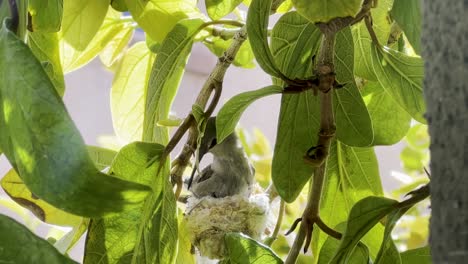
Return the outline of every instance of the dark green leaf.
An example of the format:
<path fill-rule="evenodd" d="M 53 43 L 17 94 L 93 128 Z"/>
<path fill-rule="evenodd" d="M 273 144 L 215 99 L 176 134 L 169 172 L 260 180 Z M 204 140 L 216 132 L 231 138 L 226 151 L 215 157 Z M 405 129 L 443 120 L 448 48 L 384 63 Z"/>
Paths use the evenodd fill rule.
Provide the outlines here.
<path fill-rule="evenodd" d="M 143 129 L 145 91 L 156 55 L 149 50 L 144 42 L 139 42 L 134 44 L 131 48 L 127 50 L 116 73 L 112 84 L 111 97 L 111 110 L 114 130 L 119 139 L 123 142 L 128 143 L 142 139 Z"/>
<path fill-rule="evenodd" d="M 432 263 L 429 245 L 424 247 L 418 248 L 406 251 L 401 253 L 401 258 L 402 264 L 412 264 L 416 263 L 421 264 L 430 264 Z"/>
<path fill-rule="evenodd" d="M 377 264 L 400 264 L 401 262 L 400 254 L 397 249 L 395 244 L 392 239 L 391 234 L 392 231 L 397 222 L 400 218 L 409 208 L 405 208 L 403 209 L 395 209 L 387 216 L 385 230 L 383 240 L 381 246 L 374 263 Z"/>
<path fill-rule="evenodd" d="M 167 128 L 155 126 L 156 122 L 160 120 L 167 119 L 171 105 L 177 91 L 193 41 L 194 36 L 199 32 L 203 25 L 203 21 L 199 19 L 187 20 L 179 22 L 163 41 L 156 59 L 153 66 L 146 93 L 145 116 L 144 115 L 143 141 L 153 141 L 160 143 L 164 143 L 169 136 Z M 158 138 L 163 141 L 155 141 Z"/>
<path fill-rule="evenodd" d="M 41 62 L 44 69 L 54 85 L 55 88 L 60 95 L 63 96 L 65 89 L 65 84 L 63 72 L 61 63 L 60 58 L 60 54 L 59 43 L 57 33 L 31 32 L 28 36 L 28 44 L 36 58 Z"/>
<path fill-rule="evenodd" d="M 283 79 L 285 79 L 284 75 L 277 67 L 271 51 L 268 44 L 268 23 L 271 5 L 272 0 L 253 0 L 249 8 L 247 18 L 247 31 L 254 55 L 258 63 L 265 72 L 273 76 Z"/>
<path fill-rule="evenodd" d="M 362 199 L 354 205 L 349 215 L 346 230 L 341 240 L 341 242 L 337 252 L 330 263 L 345 263 L 351 255 L 355 247 L 363 236 L 384 217 L 393 210 L 398 203 L 397 201 L 381 197 L 374 197 L 376 196 Z"/>
<path fill-rule="evenodd" d="M 362 94 L 368 110 L 371 116 L 374 133 L 374 140 L 372 145 L 392 145 L 400 141 L 406 134 L 410 126 L 411 116 L 399 106 L 387 92 L 376 82 L 368 82 L 362 89 Z"/>
<path fill-rule="evenodd" d="M 229 233 L 225 235 L 225 241 L 228 253 L 227 254 L 227 258 L 229 258 L 230 264 L 243 264 L 247 263 L 254 264 L 266 264 L 283 263 L 283 261 L 268 247 L 245 235 L 238 233 Z"/>
<path fill-rule="evenodd" d="M 58 264 L 77 263 L 72 260 L 62 255 L 48 242 L 35 235 L 25 227 L 8 217 L 0 214 L 0 232 L 2 235 L 2 239 L 0 239 L 1 257 L 1 261 L 5 263 L 48 263 L 52 264 L 56 263 Z"/>
<path fill-rule="evenodd" d="M 354 48 L 353 37 L 349 28 L 341 30 L 336 36 L 335 53 L 335 64 L 336 80 L 345 86 L 340 89 L 334 89 L 334 94 L 333 101 L 336 124 L 336 136 L 339 141 L 350 146 L 364 147 L 369 145 L 373 142 L 374 136 L 372 125 L 371 118 L 361 95 L 354 80 Z"/>
<path fill-rule="evenodd" d="M 318 99 L 309 92 L 297 94 L 283 94 L 281 104 L 277 135 L 272 164 L 272 178 L 278 192 L 283 199 L 288 202 L 294 201 L 301 191 L 306 182 L 311 178 L 314 168 L 305 163 L 302 158 L 306 151 L 317 142 L 317 135 L 319 128 L 319 108 Z M 309 77 L 312 73 L 312 57 L 318 49 L 321 34 L 317 28 L 295 12 L 290 12 L 281 17 L 273 29 L 271 36 L 271 45 L 272 53 L 277 64 L 284 73 L 292 79 Z M 281 83 L 276 81 L 277 85 Z"/>
<path fill-rule="evenodd" d="M 63 0 L 29 0 L 29 11 L 30 19 L 29 23 L 30 31 L 37 32 L 37 31 L 54 32 L 58 32 L 61 28 L 63 8 Z"/>
<path fill-rule="evenodd" d="M 391 11 L 392 18 L 396 20 L 399 26 L 401 27 L 412 46 L 414 50 L 417 54 L 421 54 L 421 37 L 422 21 L 421 4 L 421 0 L 395 0 L 393 7 Z"/>
<path fill-rule="evenodd" d="M 206 0 L 205 3 L 207 12 L 211 19 L 216 20 L 217 20 L 225 16 L 230 13 L 241 3 L 242 3 L 242 0 Z"/>
<path fill-rule="evenodd" d="M 166 36 L 175 26 L 179 21 L 186 19 L 193 19 L 197 18 L 204 19 L 203 15 L 197 7 L 197 0 L 124 0 L 132 16 L 139 25 L 154 40 L 159 43 L 162 43 Z"/>
<path fill-rule="evenodd" d="M 314 23 L 321 22 L 327 22 L 334 18 L 341 17 L 347 17 L 349 16 L 354 17 L 358 13 L 361 8 L 362 0 L 316 0 L 312 1 L 306 0 L 292 0 L 294 6 L 299 13 Z"/>
<path fill-rule="evenodd" d="M 128 8 L 126 4 L 125 0 L 111 0 L 111 7 L 120 12 L 124 12 L 128 11 Z"/>
<path fill-rule="evenodd" d="M 220 110 L 216 118 L 217 136 L 218 143 L 222 142 L 226 137 L 233 133 L 238 122 L 242 114 L 248 106 L 257 100 L 263 97 L 274 94 L 281 93 L 283 89 L 280 86 L 274 85 L 262 88 L 258 90 L 246 92 L 239 94 L 233 97 L 227 102 L 223 106 Z"/>
<path fill-rule="evenodd" d="M 65 1 L 63 7 L 63 20 L 61 33 L 63 38 L 72 47 L 77 50 L 83 51 L 95 36 L 104 20 L 109 6 L 110 0 L 94 1 L 96 0 L 74 0 L 72 1 Z"/>
<path fill-rule="evenodd" d="M 347 220 L 352 207 L 360 200 L 366 197 L 374 195 L 383 195 L 383 191 L 381 185 L 377 159 L 375 154 L 373 148 L 364 148 L 350 147 L 338 141 L 333 141 L 330 147 L 330 155 L 327 162 L 326 178 L 323 188 L 322 199 L 320 205 L 320 214 L 323 221 L 328 225 L 334 227 Z M 363 240 L 370 250 L 371 256 L 375 257 L 379 249 L 383 232 L 383 228 L 374 227 Z M 313 236 L 314 252 L 317 252 L 325 241 L 328 235 L 316 229 Z"/>
<path fill-rule="evenodd" d="M 134 206 L 143 200 L 148 193 L 148 188 L 142 185 L 125 181 L 102 174 L 96 169 L 89 156 L 84 142 L 66 110 L 63 103 L 44 70 L 26 45 L 7 29 L 5 23 L 0 33 L 0 66 L 1 83 L 0 88 L 0 126 L 2 130 L 0 137 L 0 145 L 5 154 L 26 185 L 35 195 L 54 206 L 74 214 L 92 217 L 96 217 L 120 211 Z"/>
<path fill-rule="evenodd" d="M 157 174 L 160 164 L 159 162 L 154 162 L 149 166 L 151 160 L 159 158 L 165 147 L 159 144 L 140 142 L 136 142 L 126 146 L 121 149 L 114 160 L 110 169 L 111 173 L 124 180 L 129 179 L 141 183 L 152 183 L 154 193 L 149 197 L 144 205 L 117 215 L 92 220 L 88 233 L 85 256 L 85 263 L 132 263 L 169 263 L 176 257 L 177 223 L 175 212 L 175 199 L 167 178 Z M 168 171 L 166 166 L 162 171 Z"/>

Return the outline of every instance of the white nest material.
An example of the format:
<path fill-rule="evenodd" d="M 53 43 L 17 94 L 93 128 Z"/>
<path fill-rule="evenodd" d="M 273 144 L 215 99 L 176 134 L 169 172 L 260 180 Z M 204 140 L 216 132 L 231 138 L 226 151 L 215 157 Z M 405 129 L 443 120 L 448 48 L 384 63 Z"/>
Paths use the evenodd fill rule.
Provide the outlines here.
<path fill-rule="evenodd" d="M 214 259 L 222 259 L 225 255 L 225 251 L 224 234 L 231 232 L 241 232 L 248 235 L 253 238 L 258 239 L 264 232 L 269 210 L 269 198 L 264 194 L 254 194 L 248 197 L 242 195 L 238 195 L 221 198 L 204 197 L 199 199 L 193 197 L 189 198 L 186 209 L 185 218 L 192 242 L 199 250 L 201 255 Z"/>

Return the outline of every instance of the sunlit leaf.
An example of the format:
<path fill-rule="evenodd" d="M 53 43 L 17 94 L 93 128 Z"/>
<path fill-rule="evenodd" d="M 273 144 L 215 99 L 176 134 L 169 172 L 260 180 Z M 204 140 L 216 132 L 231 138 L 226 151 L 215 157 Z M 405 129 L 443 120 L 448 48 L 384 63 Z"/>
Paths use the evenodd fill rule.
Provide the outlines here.
<path fill-rule="evenodd" d="M 144 42 L 138 42 L 131 47 L 124 55 L 122 62 L 115 75 L 112 86 L 111 95 L 111 108 L 114 130 L 119 139 L 124 143 L 128 143 L 142 139 L 144 112 L 145 91 L 149 78 L 154 60 L 156 56 L 149 50 Z"/>
<path fill-rule="evenodd" d="M 393 7 L 391 11 L 392 18 L 397 21 L 398 25 L 402 28 L 411 45 L 417 54 L 421 54 L 421 37 L 422 21 L 421 0 L 395 0 Z"/>
<path fill-rule="evenodd" d="M 1 258 L 2 262 L 7 263 L 41 263 L 60 264 L 77 263 L 60 254 L 50 243 L 35 235 L 25 227 L 8 217 L 0 214 L 0 232 L 2 235 L 2 239 L 0 239 L 0 248 L 2 249 Z"/>
<path fill-rule="evenodd" d="M 79 68 L 86 64 L 94 58 L 110 44 L 118 42 L 122 43 L 128 35 L 133 29 L 131 22 L 121 20 L 120 18 L 121 14 L 111 9 L 110 8 L 104 20 L 104 21 L 98 31 L 84 50 L 77 49 L 71 45 L 64 38 L 60 39 L 61 59 L 64 72 L 67 73 Z"/>
<path fill-rule="evenodd" d="M 217 135 L 217 141 L 220 143 L 228 136 L 234 132 L 236 126 L 246 108 L 255 101 L 263 97 L 270 95 L 276 94 L 282 92 L 282 87 L 276 85 L 272 85 L 256 90 L 242 93 L 237 95 L 233 97 L 227 102 L 223 106 L 220 110 L 218 114 L 216 119 Z"/>
<path fill-rule="evenodd" d="M 374 133 L 374 140 L 372 145 L 392 145 L 400 141 L 406 134 L 410 126 L 411 116 L 399 106 L 387 92 L 376 82 L 368 82 L 362 89 L 362 94 L 368 110 L 371 116 Z"/>
<path fill-rule="evenodd" d="M 116 151 L 100 147 L 94 146 L 88 146 L 87 148 L 90 156 L 93 162 L 97 168 L 98 170 L 102 170 L 110 166 L 112 163 L 117 153 Z"/>
<path fill-rule="evenodd" d="M 233 11 L 242 1 L 243 0 L 225 0 L 221 1 L 217 0 L 206 0 L 205 3 L 207 12 L 211 19 L 216 20 L 217 20 L 225 16 Z"/>
<path fill-rule="evenodd" d="M 31 32 L 28 36 L 28 44 L 31 50 L 36 57 L 41 63 L 47 74 L 51 80 L 55 88 L 60 95 L 63 96 L 65 89 L 65 84 L 63 72 L 61 63 L 60 58 L 60 54 L 59 43 L 57 33 L 35 32 Z"/>
<path fill-rule="evenodd" d="M 77 243 L 83 235 L 88 229 L 89 221 L 89 219 L 85 218 L 83 218 L 80 224 L 77 225 L 73 227 L 73 229 L 66 234 L 61 238 L 54 243 L 54 247 L 61 253 L 64 254 L 70 251 Z"/>
<path fill-rule="evenodd" d="M 31 20 L 29 26 L 31 30 L 35 32 L 39 31 L 52 32 L 58 32 L 60 29 L 62 21 L 63 4 L 63 0 L 29 0 L 29 13 Z"/>
<path fill-rule="evenodd" d="M 108 42 L 106 46 L 99 55 L 101 60 L 105 66 L 110 67 L 122 56 L 123 51 L 127 46 L 129 42 L 133 36 L 134 28 L 127 24 L 125 24 L 129 26 L 127 26 Z"/>
<path fill-rule="evenodd" d="M 151 36 L 151 38 L 157 42 L 162 43 L 166 36 L 175 26 L 178 22 L 184 19 L 204 18 L 202 14 L 197 7 L 197 0 L 125 0 L 127 7 L 133 18 L 145 32 Z"/>
<path fill-rule="evenodd" d="M 91 0 L 75 0 L 71 1 L 64 1 L 63 10 L 63 17 L 61 34 L 64 40 L 72 47 L 77 50 L 83 51 L 95 36 L 104 20 L 104 18 L 109 7 L 110 0 L 103 0 L 99 1 Z"/>
<path fill-rule="evenodd" d="M 99 172 L 92 162 L 88 154 L 82 138 L 66 110 L 64 105 L 40 63 L 25 44 L 6 28 L 5 23 L 0 33 L 0 52 L 2 59 L 0 63 L 0 74 L 2 82 L 0 86 L 0 126 L 2 130 L 0 137 L 0 145 L 5 154 L 28 188 L 38 197 L 60 209 L 79 215 L 93 217 L 100 216 L 130 208 L 142 201 L 148 193 L 148 188 L 142 185 L 113 178 Z"/>
<path fill-rule="evenodd" d="M 276 65 L 274 58 L 268 44 L 268 23 L 271 5 L 272 0 L 253 0 L 248 10 L 247 21 L 247 29 L 248 37 L 252 47 L 253 52 L 258 63 L 265 72 L 273 76 L 280 78 L 284 78 L 283 74 Z"/>
<path fill-rule="evenodd" d="M 248 38 L 241 46 L 235 57 L 233 61 L 233 65 L 245 68 L 254 68 L 255 66 L 254 59 L 254 55 Z M 218 37 L 214 37 L 216 38 L 210 39 L 210 43 L 206 42 L 203 43 L 217 56 L 220 57 L 225 52 L 232 42 L 232 39 L 228 40 L 224 40 Z"/>
<path fill-rule="evenodd" d="M 312 1 L 304 0 L 292 0 L 294 6 L 299 13 L 314 23 L 319 22 L 327 22 L 334 18 L 341 17 L 345 17 L 349 16 L 354 17 L 358 13 L 361 8 L 362 0 L 316 0 Z"/>
<path fill-rule="evenodd" d="M 429 148 L 430 144 L 429 134 L 428 133 L 427 126 L 422 124 L 416 124 L 410 128 L 406 136 L 406 140 L 409 146 L 417 150 L 426 150 Z"/>
<path fill-rule="evenodd" d="M 339 240 L 329 237 L 326 241 L 322 248 L 318 259 L 317 264 L 328 264 L 332 258 L 334 253 L 339 246 Z M 359 242 L 356 247 L 352 252 L 346 264 L 365 264 L 369 263 L 370 256 L 369 255 L 369 251 L 365 244 Z"/>
<path fill-rule="evenodd" d="M 284 263 L 271 249 L 264 245 L 245 235 L 238 233 L 229 233 L 225 235 L 225 240 L 227 251 L 227 256 L 230 264 L 242 264 L 246 263 L 255 264 L 265 264 Z"/>
<path fill-rule="evenodd" d="M 178 23 L 165 39 L 161 46 L 157 57 L 152 68 L 150 77 L 147 88 L 145 92 L 146 97 L 143 133 L 143 141 L 153 141 L 160 143 L 164 143 L 169 137 L 167 128 L 155 126 L 157 121 L 168 118 L 171 105 L 178 88 L 193 41 L 194 36 L 199 32 L 203 25 L 203 21 L 199 19 L 185 20 Z M 157 139 L 163 141 L 155 141 Z"/>
<path fill-rule="evenodd" d="M 346 230 L 342 238 L 337 252 L 330 263 L 342 263 L 347 261 L 351 255 L 355 247 L 363 236 L 384 217 L 393 210 L 398 203 L 397 201 L 381 197 L 369 197 L 359 201 L 353 207 L 348 218 Z"/>
<path fill-rule="evenodd" d="M 178 218 L 180 219 L 179 221 L 179 225 L 178 229 L 179 233 L 178 242 L 178 251 L 177 258 L 175 263 L 194 264 L 196 264 L 195 257 L 195 255 L 191 253 L 192 242 L 190 240 L 189 230 L 188 230 L 186 221 L 182 215 L 182 213 L 180 213 Z"/>

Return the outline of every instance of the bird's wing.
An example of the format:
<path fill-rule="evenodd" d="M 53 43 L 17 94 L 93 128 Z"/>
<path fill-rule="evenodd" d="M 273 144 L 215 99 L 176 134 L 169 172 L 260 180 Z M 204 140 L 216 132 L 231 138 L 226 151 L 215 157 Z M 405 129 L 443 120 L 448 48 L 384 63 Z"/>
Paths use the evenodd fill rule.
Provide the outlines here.
<path fill-rule="evenodd" d="M 210 179 L 213 174 L 213 170 L 211 169 L 211 165 L 208 166 L 202 170 L 200 174 L 199 174 L 195 177 L 195 181 L 196 183 L 200 183 L 209 179 Z"/>

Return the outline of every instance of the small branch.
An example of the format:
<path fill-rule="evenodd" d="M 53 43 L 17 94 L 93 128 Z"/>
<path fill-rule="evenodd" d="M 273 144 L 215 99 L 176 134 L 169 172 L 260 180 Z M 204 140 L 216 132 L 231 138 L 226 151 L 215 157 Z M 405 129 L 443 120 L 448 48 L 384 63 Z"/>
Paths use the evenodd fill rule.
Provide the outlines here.
<path fill-rule="evenodd" d="M 294 240 L 293 244 L 285 261 L 284 264 L 295 264 L 298 256 L 302 247 L 303 242 L 305 238 L 305 231 L 303 225 L 301 225 L 295 240 Z"/>
<path fill-rule="evenodd" d="M 269 246 L 277 239 L 282 223 L 284 215 L 285 208 L 285 204 L 284 200 L 281 199 L 280 202 L 280 206 L 277 220 L 274 231 L 273 231 L 272 235 L 265 240 L 265 244 Z"/>
<path fill-rule="evenodd" d="M 212 114 L 219 100 L 222 90 L 222 85 L 225 74 L 229 66 L 230 66 L 242 44 L 247 37 L 245 26 L 236 33 L 230 46 L 223 55 L 219 58 L 218 62 L 202 88 L 195 102 L 195 104 L 205 108 L 212 93 L 214 92 L 213 99 L 205 112 L 207 118 Z M 186 168 L 190 162 L 190 159 L 194 152 L 197 146 L 198 131 L 195 125 L 195 121 L 192 114 L 189 114 L 184 122 L 185 126 L 181 126 L 176 133 L 177 137 L 170 140 L 170 143 L 164 152 L 166 158 L 173 149 L 178 143 L 184 134 L 189 131 L 188 139 L 182 150 L 173 162 L 173 167 L 171 171 L 171 179 L 177 186 L 175 193 L 177 198 L 180 195 L 183 183 L 182 176 Z"/>
<path fill-rule="evenodd" d="M 365 17 L 365 21 L 366 27 L 369 33 L 373 43 L 379 47 L 381 47 L 381 46 L 376 35 L 375 31 L 373 30 L 372 21 L 371 17 L 370 16 L 366 16 L 368 17 Z"/>
<path fill-rule="evenodd" d="M 429 197 L 430 195 L 430 183 L 428 183 L 420 188 L 410 192 L 406 195 L 411 195 L 411 198 L 408 199 L 401 202 L 397 205 L 400 208 L 408 208 L 416 204 Z"/>

